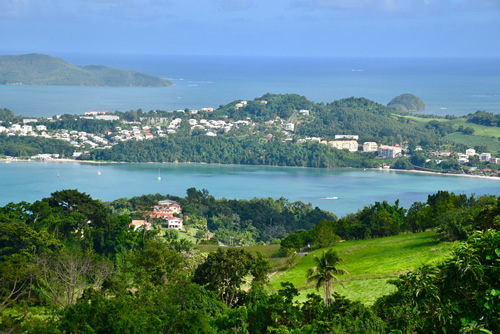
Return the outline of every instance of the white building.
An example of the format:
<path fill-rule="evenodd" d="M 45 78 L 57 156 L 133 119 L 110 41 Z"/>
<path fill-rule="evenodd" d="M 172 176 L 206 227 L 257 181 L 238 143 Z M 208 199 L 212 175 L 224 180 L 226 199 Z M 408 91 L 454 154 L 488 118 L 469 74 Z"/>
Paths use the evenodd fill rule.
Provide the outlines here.
<path fill-rule="evenodd" d="M 491 154 L 489 153 L 481 153 L 479 156 L 479 160 L 482 161 L 489 161 L 491 158 Z"/>
<path fill-rule="evenodd" d="M 363 143 L 363 151 L 366 152 L 377 152 L 378 148 L 378 146 L 376 142 L 367 142 Z"/>
<path fill-rule="evenodd" d="M 335 140 L 342 139 L 347 139 L 358 140 L 359 138 L 359 136 L 357 135 L 335 135 Z"/>
<path fill-rule="evenodd" d="M 94 119 L 98 120 L 115 121 L 119 120 L 120 119 L 119 116 L 113 115 L 97 115 L 93 117 L 95 118 Z"/>
<path fill-rule="evenodd" d="M 21 126 L 18 124 L 14 124 L 10 126 L 10 131 L 12 132 L 16 132 L 21 130 Z"/>
<path fill-rule="evenodd" d="M 294 131 L 294 124 L 292 123 L 286 123 L 285 125 L 285 129 L 288 131 Z"/>
<path fill-rule="evenodd" d="M 352 152 L 358 151 L 358 142 L 354 140 L 346 141 L 341 141 L 335 140 L 337 141 L 332 141 L 328 142 L 328 145 L 334 148 L 342 150 L 342 149 L 346 149 Z"/>
<path fill-rule="evenodd" d="M 471 148 L 470 148 L 466 150 L 465 153 L 466 155 L 470 157 L 471 156 L 475 156 L 476 154 L 476 153 L 475 149 Z"/>
<path fill-rule="evenodd" d="M 167 221 L 168 225 L 168 229 L 171 229 L 182 230 L 183 226 L 183 222 L 182 218 L 174 217 L 169 217 L 165 219 Z"/>
<path fill-rule="evenodd" d="M 491 164 L 495 164 L 500 165 L 500 158 L 492 157 L 491 157 L 489 161 Z"/>
<path fill-rule="evenodd" d="M 378 149 L 378 156 L 380 157 L 391 158 L 395 158 L 402 155 L 402 150 L 400 147 L 394 146 L 380 145 Z"/>

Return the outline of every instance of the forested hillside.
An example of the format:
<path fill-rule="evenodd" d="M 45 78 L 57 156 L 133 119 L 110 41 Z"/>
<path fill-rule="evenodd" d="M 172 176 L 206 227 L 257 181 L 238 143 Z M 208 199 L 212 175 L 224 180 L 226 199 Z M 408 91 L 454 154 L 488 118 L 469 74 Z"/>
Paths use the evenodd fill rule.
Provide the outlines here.
<path fill-rule="evenodd" d="M 419 238 L 429 238 L 429 234 L 419 236 L 397 252 L 412 258 L 411 271 L 394 280 L 395 289 L 378 298 L 371 307 L 334 292 L 333 285 L 337 277 L 350 277 L 337 250 L 351 259 L 345 263 L 356 276 L 373 277 L 392 274 L 379 266 L 370 273 L 362 259 L 381 251 L 378 240 L 336 247 L 337 238 L 328 232 L 343 220 L 300 203 L 289 203 L 286 199 L 216 200 L 206 192 L 191 188 L 185 198 L 175 198 L 183 207 L 182 215 L 192 225 L 207 226 L 237 239 L 237 228 L 242 235 L 272 227 L 307 228 L 314 224 L 311 247 L 329 246 L 303 258 L 295 268 L 297 253 L 281 255 L 267 251 L 265 244 L 258 248 L 268 255 L 243 247 L 195 246 L 186 239 L 181 239 L 171 230 L 134 228 L 129 225 L 133 216 L 142 213 L 159 200 L 172 196 L 149 195 L 103 203 L 75 190 L 61 190 L 33 203 L 12 203 L 0 208 L 0 329 L 5 332 L 49 333 L 88 332 L 105 333 L 110 332 L 297 333 L 337 332 L 382 333 L 406 332 L 427 333 L 443 331 L 457 333 L 477 332 L 494 333 L 500 329 L 499 284 L 500 237 L 499 232 L 500 200 L 487 196 L 476 199 L 442 192 L 432 195 L 417 215 L 422 221 L 437 220 L 421 228 L 443 227 L 443 236 L 449 236 L 446 226 L 463 226 L 463 234 L 446 260 L 417 269 L 415 255 L 422 256 L 422 249 L 440 245 L 440 240 L 418 243 Z M 376 204 L 357 214 L 373 224 L 409 216 L 396 205 Z M 269 284 L 270 270 L 297 275 L 301 268 L 306 270 L 274 289 Z M 294 283 L 307 281 L 318 289 L 298 301 L 299 291 Z M 391 253 L 390 243 L 413 239 L 409 234 L 384 242 L 384 254 Z M 289 256 L 282 266 L 272 268 L 268 257 Z M 366 286 L 360 292 L 370 293 L 370 287 Z M 388 260 L 378 256 L 380 264 Z"/>
<path fill-rule="evenodd" d="M 152 86 L 156 87 L 173 85 L 168 80 L 151 75 L 132 71 L 127 71 L 101 66 L 85 66 L 81 67 L 70 64 L 60 59 L 40 54 L 26 54 L 24 55 L 0 56 L 0 84 L 52 85 L 106 86 Z"/>

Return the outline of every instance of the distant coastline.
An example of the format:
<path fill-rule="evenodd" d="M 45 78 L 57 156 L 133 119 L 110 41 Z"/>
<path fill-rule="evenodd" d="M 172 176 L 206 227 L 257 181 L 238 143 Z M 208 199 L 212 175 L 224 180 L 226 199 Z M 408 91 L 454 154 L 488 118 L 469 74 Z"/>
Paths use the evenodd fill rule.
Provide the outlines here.
<path fill-rule="evenodd" d="M 171 86 L 174 84 L 166 79 L 148 74 L 95 65 L 83 66 L 78 66 L 68 63 L 61 59 L 41 54 L 35 54 L 13 55 L 8 55 L 0 56 L 0 84 L 9 86 L 32 85 L 56 85 L 79 86 L 138 87 L 164 87 Z"/>

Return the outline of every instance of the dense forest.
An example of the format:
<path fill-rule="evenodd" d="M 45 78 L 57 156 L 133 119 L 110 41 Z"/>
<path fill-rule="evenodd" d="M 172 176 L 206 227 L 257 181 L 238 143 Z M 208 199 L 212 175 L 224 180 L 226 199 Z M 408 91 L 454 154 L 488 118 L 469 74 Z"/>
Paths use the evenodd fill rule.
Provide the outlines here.
<path fill-rule="evenodd" d="M 68 142 L 39 137 L 25 137 L 7 136 L 3 134 L 0 134 L 0 155 L 20 157 L 32 156 L 39 154 L 58 154 L 62 157 L 70 157 L 75 150 Z"/>
<path fill-rule="evenodd" d="M 339 150 L 314 142 L 299 144 L 284 143 L 278 140 L 260 140 L 250 137 L 219 137 L 197 136 L 185 138 L 172 136 L 167 138 L 157 138 L 146 141 L 127 141 L 114 146 L 108 150 L 93 151 L 88 155 L 83 155 L 81 159 L 129 162 L 194 162 L 238 164 L 288 166 L 323 167 L 373 167 L 377 165 L 374 160 L 375 154 L 364 154 L 360 152 L 350 152 Z"/>
<path fill-rule="evenodd" d="M 258 199 L 247 201 L 215 199 L 207 191 L 190 188 L 185 198 L 174 198 L 183 204 L 183 217 L 239 221 L 242 228 L 260 210 L 266 218 L 283 216 L 281 226 L 290 221 L 294 228 L 304 228 L 282 240 L 282 244 L 293 235 L 311 236 L 311 247 L 327 247 L 306 276 L 324 290 L 319 294 L 309 294 L 303 302 L 296 301 L 299 291 L 290 283 L 283 283 L 277 291 L 268 288 L 270 262 L 264 254 L 247 251 L 244 247 L 219 247 L 204 255 L 185 242 L 181 248 L 177 239 L 158 235 L 158 230 L 132 229 L 129 224 L 134 213 L 146 210 L 150 204 L 170 196 L 148 195 L 104 203 L 76 190 L 62 190 L 34 203 L 12 203 L 0 208 L 0 328 L 6 332 L 53 333 L 82 332 L 105 333 L 113 332 L 300 333 L 334 332 L 343 333 L 429 333 L 433 332 L 494 333 L 500 329 L 499 285 L 500 237 L 499 231 L 500 198 L 485 196 L 477 198 L 443 192 L 430 195 L 426 203 L 415 203 L 407 212 L 397 204 L 377 203 L 340 219 L 298 203 L 289 203 L 285 200 Z M 331 275 L 343 273 L 335 252 L 336 232 L 347 238 L 364 238 L 430 228 L 438 228 L 444 237 L 461 240 L 444 262 L 407 273 L 394 280 L 395 292 L 380 298 L 372 307 L 351 301 L 330 290 Z M 211 228 L 227 228 L 212 221 Z"/>

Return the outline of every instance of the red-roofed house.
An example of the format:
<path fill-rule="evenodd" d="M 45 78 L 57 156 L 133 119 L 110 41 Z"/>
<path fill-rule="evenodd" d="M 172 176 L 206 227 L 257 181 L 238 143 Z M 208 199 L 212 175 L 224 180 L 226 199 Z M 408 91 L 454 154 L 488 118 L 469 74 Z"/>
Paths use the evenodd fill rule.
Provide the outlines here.
<path fill-rule="evenodd" d="M 132 221 L 129 225 L 129 227 L 134 227 L 134 231 L 142 227 L 145 227 L 146 230 L 151 230 L 152 226 L 151 224 L 144 220 L 132 220 Z"/>

